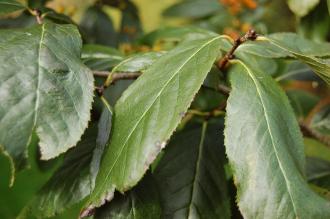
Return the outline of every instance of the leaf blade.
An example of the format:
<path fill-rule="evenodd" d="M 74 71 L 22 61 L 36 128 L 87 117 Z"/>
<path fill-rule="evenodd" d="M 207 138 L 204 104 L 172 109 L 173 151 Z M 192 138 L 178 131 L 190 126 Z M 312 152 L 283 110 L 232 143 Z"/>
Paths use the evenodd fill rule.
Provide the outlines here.
<path fill-rule="evenodd" d="M 159 59 L 126 90 L 115 106 L 114 131 L 118 135 L 114 135 L 110 142 L 102 163 L 101 171 L 98 176 L 97 185 L 92 195 L 85 213 L 97 206 L 102 205 L 105 200 L 111 199 L 115 188 L 122 192 L 133 186 L 137 183 L 161 149 L 165 146 L 166 142 L 180 121 L 183 114 L 189 106 L 195 94 L 201 85 L 211 67 L 218 53 L 220 47 L 219 36 L 215 37 L 184 43 L 172 51 L 164 55 Z M 127 153 L 132 153 L 133 148 L 137 148 L 136 154 L 143 156 L 136 159 L 133 155 L 126 157 Z M 160 107 L 160 102 L 166 102 L 166 106 Z M 143 90 L 144 95 L 135 96 Z M 186 78 L 180 83 L 180 77 Z M 179 85 L 181 92 L 176 92 Z M 143 129 L 149 130 L 145 134 Z M 161 126 L 156 124 L 164 124 Z"/>
<path fill-rule="evenodd" d="M 286 96 L 269 76 L 252 70 L 254 69 L 239 61 L 233 68 L 230 77 L 233 89 L 228 101 L 225 134 L 225 144 L 228 157 L 234 170 L 234 174 L 238 188 L 238 204 L 243 215 L 247 218 L 324 218 L 329 217 L 330 213 L 329 208 L 330 204 L 310 190 L 305 180 L 304 171 L 304 155 L 302 138 L 295 118 Z M 241 104 L 247 107 L 242 110 Z M 256 194 L 255 190 L 262 191 Z"/>
<path fill-rule="evenodd" d="M 218 134 L 222 127 L 218 124 L 213 124 L 214 122 L 205 122 L 201 125 L 192 125 L 188 127 L 176 134 L 167 147 L 163 156 L 154 173 L 158 185 L 163 211 L 162 218 L 230 218 L 230 207 L 226 184 L 225 172 L 223 167 L 224 163 L 224 158 L 222 148 L 222 140 Z"/>
<path fill-rule="evenodd" d="M 22 10 L 26 8 L 26 7 L 19 2 L 14 0 L 0 0 L 0 15 L 3 15 L 20 10 Z"/>
<path fill-rule="evenodd" d="M 35 130 L 40 139 L 39 143 L 43 159 L 50 159 L 65 151 L 76 144 L 87 126 L 90 115 L 89 111 L 91 107 L 93 92 L 93 78 L 91 73 L 80 61 L 81 40 L 77 29 L 71 25 L 57 25 L 48 23 L 39 26 L 15 31 L 5 30 L 1 32 L 2 37 L 0 41 L 1 64 L 0 69 L 1 74 L 0 91 L 2 95 L 2 106 L 0 110 L 0 129 L 9 131 L 0 133 L 0 145 L 14 158 L 16 168 L 22 168 L 26 163 L 26 147 L 29 143 L 33 131 Z M 14 53 L 16 57 L 21 57 L 19 62 L 15 59 L 10 59 Z M 20 137 L 15 136 L 19 133 Z"/>

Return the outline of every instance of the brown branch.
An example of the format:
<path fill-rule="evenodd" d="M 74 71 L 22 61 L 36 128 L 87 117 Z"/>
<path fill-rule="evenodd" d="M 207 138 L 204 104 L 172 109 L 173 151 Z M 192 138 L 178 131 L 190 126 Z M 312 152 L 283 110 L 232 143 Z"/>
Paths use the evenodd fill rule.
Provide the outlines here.
<path fill-rule="evenodd" d="M 142 74 L 139 72 L 120 72 L 112 74 L 112 73 L 107 71 L 93 71 L 93 75 L 100 77 L 104 77 L 108 78 L 111 73 L 111 84 L 113 84 L 118 81 L 121 80 L 133 80 L 139 77 Z M 99 96 L 102 96 L 104 92 L 104 90 L 109 86 L 103 85 L 99 87 L 96 87 L 96 90 Z"/>
<path fill-rule="evenodd" d="M 325 145 L 330 147 L 330 137 L 325 136 L 318 133 L 309 127 L 305 124 L 301 122 L 299 124 L 302 134 L 306 137 L 309 137 L 317 140 Z"/>
<path fill-rule="evenodd" d="M 234 53 L 239 46 L 243 43 L 249 40 L 250 40 L 254 41 L 257 37 L 257 34 L 255 30 L 251 29 L 244 35 L 245 36 L 240 37 L 235 40 L 232 48 L 227 52 L 225 56 L 216 63 L 217 67 L 221 70 L 223 70 L 226 66 L 229 60 L 235 58 Z"/>
<path fill-rule="evenodd" d="M 32 9 L 34 10 L 29 10 L 32 15 L 35 16 L 38 24 L 42 24 L 43 22 L 42 16 L 42 12 L 38 9 Z"/>

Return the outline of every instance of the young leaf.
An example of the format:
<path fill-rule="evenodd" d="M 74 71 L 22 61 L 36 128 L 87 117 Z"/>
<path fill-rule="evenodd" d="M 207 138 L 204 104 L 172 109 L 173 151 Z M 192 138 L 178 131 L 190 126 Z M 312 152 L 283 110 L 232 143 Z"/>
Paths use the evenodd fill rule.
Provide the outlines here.
<path fill-rule="evenodd" d="M 118 51 L 114 48 L 100 45 L 92 44 L 83 45 L 81 58 L 83 59 L 84 64 L 88 66 L 90 69 L 103 71 L 104 70 L 109 70 L 115 66 L 117 64 L 123 59 L 123 55 Z"/>
<path fill-rule="evenodd" d="M 44 218 L 53 216 L 81 201 L 90 194 L 94 187 L 95 181 L 102 155 L 110 134 L 112 113 L 110 108 L 105 107 L 101 115 L 99 123 L 97 128 L 95 124 L 91 125 L 86 131 L 81 140 L 75 148 L 67 153 L 62 164 L 50 179 L 43 187 L 22 214 L 27 214 L 30 210 L 33 215 Z"/>
<path fill-rule="evenodd" d="M 169 144 L 162 158 L 155 171 L 155 176 L 158 186 L 161 199 L 163 214 L 163 218 L 230 218 L 230 202 L 227 191 L 227 185 L 224 168 L 224 154 L 221 148 L 223 144 L 222 139 L 219 135 L 221 129 L 218 125 L 210 124 L 204 122 L 202 126 L 187 127 L 186 129 L 175 135 Z"/>
<path fill-rule="evenodd" d="M 81 40 L 77 29 L 71 25 L 57 25 L 48 23 L 27 29 L 13 30 L 2 30 L 0 41 L 0 80 L 1 105 L 0 110 L 0 146 L 11 156 L 16 167 L 21 168 L 26 162 L 26 147 L 29 143 L 34 129 L 38 135 L 42 159 L 49 159 L 57 156 L 75 145 L 83 133 L 89 120 L 93 91 L 93 78 L 91 73 L 80 61 Z"/>
<path fill-rule="evenodd" d="M 147 52 L 147 53 L 135 55 L 124 60 L 116 66 L 114 68 L 111 72 L 142 72 L 146 70 L 149 67 L 160 57 L 166 53 L 164 52 Z"/>
<path fill-rule="evenodd" d="M 219 52 L 220 43 L 219 40 L 222 36 L 218 36 L 182 43 L 175 49 L 164 55 L 159 59 L 127 89 L 118 101 L 115 107 L 115 111 L 113 131 L 113 135 L 102 160 L 100 171 L 98 175 L 95 188 L 88 203 L 88 208 L 82 214 L 82 216 L 89 214 L 91 209 L 101 205 L 107 200 L 111 200 L 115 189 L 123 192 L 134 186 L 141 178 L 157 155 L 164 146 L 177 126 L 189 106 L 212 66 Z"/>
<path fill-rule="evenodd" d="M 115 194 L 114 200 L 111 202 L 106 204 L 100 208 L 96 209 L 94 219 L 105 219 L 109 218 L 114 219 L 161 219 L 161 211 L 160 202 L 157 189 L 156 184 L 151 174 L 147 174 L 141 181 L 138 185 L 124 195 L 120 194 Z"/>
<path fill-rule="evenodd" d="M 297 16 L 302 17 L 306 15 L 318 4 L 319 4 L 320 0 L 288 0 L 288 4 L 290 8 Z"/>
<path fill-rule="evenodd" d="M 2 15 L 6 14 L 20 10 L 26 9 L 26 7 L 19 2 L 15 0 L 0 0 L 0 15 Z"/>
<path fill-rule="evenodd" d="M 227 113 L 225 133 L 225 144 L 228 157 L 234 172 L 235 181 L 238 188 L 238 204 L 245 219 L 246 218 L 330 218 L 330 203 L 320 197 L 311 190 L 305 180 L 304 171 L 304 155 L 302 137 L 296 120 L 287 98 L 284 93 L 269 75 L 257 71 L 240 61 L 230 70 L 230 81 L 233 88 L 227 103 Z"/>

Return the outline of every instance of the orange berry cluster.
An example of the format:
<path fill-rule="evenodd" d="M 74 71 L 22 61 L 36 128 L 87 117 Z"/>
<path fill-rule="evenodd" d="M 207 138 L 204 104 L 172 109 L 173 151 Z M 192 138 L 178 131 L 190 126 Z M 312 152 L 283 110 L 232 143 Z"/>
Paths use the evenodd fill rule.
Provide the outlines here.
<path fill-rule="evenodd" d="M 243 10 L 245 8 L 251 9 L 255 9 L 257 6 L 257 2 L 254 0 L 218 0 L 219 2 L 220 3 L 228 7 L 229 12 L 233 14 L 237 14 Z"/>

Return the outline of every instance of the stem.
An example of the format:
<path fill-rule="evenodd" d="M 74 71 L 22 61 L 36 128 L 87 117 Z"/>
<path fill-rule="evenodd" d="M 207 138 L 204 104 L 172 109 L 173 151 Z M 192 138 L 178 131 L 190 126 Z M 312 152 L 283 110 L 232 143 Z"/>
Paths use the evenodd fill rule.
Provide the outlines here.
<path fill-rule="evenodd" d="M 223 70 L 226 66 L 229 60 L 235 58 L 234 53 L 239 46 L 245 42 L 249 40 L 251 40 L 253 41 L 257 39 L 257 35 L 255 30 L 251 29 L 243 36 L 238 38 L 234 41 L 233 47 L 226 53 L 226 54 L 223 58 L 218 61 L 217 66 L 220 69 L 218 70 Z"/>
<path fill-rule="evenodd" d="M 330 137 L 324 136 L 316 132 L 309 127 L 305 124 L 301 122 L 299 124 L 301 131 L 305 137 L 309 137 L 317 140 L 326 145 L 330 147 Z"/>
<path fill-rule="evenodd" d="M 116 73 L 105 71 L 93 71 L 93 75 L 107 78 L 107 81 L 100 87 L 96 87 L 96 91 L 97 91 L 99 96 L 102 96 L 105 89 L 119 80 L 133 80 L 138 78 L 141 74 L 140 72 L 124 72 Z"/>
<path fill-rule="evenodd" d="M 42 12 L 38 9 L 29 9 L 27 10 L 31 13 L 30 14 L 36 17 L 36 20 L 38 24 L 42 24 L 43 22 L 42 16 Z"/>

